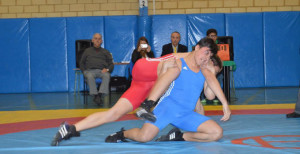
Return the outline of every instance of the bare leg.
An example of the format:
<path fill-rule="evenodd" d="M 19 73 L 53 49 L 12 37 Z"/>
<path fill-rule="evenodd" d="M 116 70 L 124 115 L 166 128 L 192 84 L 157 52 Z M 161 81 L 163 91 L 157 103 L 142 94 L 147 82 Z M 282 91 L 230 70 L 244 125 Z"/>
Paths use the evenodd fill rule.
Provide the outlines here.
<path fill-rule="evenodd" d="M 215 141 L 219 140 L 222 136 L 223 135 L 223 131 L 221 127 L 214 121 L 212 120 L 208 120 L 200 125 L 197 130 L 199 132 L 186 132 L 183 134 L 183 138 L 187 141 L 204 142 L 208 142 Z"/>
<path fill-rule="evenodd" d="M 146 142 L 150 141 L 158 134 L 159 130 L 159 128 L 158 128 L 152 124 L 148 123 L 145 123 L 142 128 L 135 128 L 125 131 L 124 132 L 124 137 L 140 142 Z"/>
<path fill-rule="evenodd" d="M 80 121 L 75 124 L 76 130 L 76 131 L 80 131 L 88 129 L 99 126 L 106 123 L 111 122 L 112 122 L 118 119 L 122 116 L 132 111 L 133 109 L 132 105 L 131 104 L 128 100 L 124 98 L 120 98 L 114 106 L 107 111 L 101 112 L 97 112 L 93 114 L 90 115 L 84 119 Z"/>

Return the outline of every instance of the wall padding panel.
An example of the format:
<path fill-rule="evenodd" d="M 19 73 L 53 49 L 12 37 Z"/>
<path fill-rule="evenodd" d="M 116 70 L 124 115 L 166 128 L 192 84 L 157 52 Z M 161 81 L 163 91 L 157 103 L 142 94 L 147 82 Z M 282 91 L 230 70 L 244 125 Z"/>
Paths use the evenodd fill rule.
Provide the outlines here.
<path fill-rule="evenodd" d="M 265 55 L 266 77 L 266 86 L 299 86 L 300 76 L 300 21 L 300 12 L 271 12 L 269 13 L 264 13 L 264 25 L 265 47 Z"/>
<path fill-rule="evenodd" d="M 264 87 L 264 61 L 263 28 L 262 29 L 263 22 L 262 13 L 239 13 L 237 14 L 225 14 L 226 26 L 226 36 L 233 36 L 234 48 L 234 58 L 236 65 L 236 70 L 234 74 L 235 87 Z"/>
<path fill-rule="evenodd" d="M 188 36 L 188 46 L 192 46 L 196 45 L 198 41 L 205 37 L 206 37 L 206 31 L 209 29 L 213 28 L 217 30 L 218 34 L 218 36 L 225 36 L 225 18 L 224 14 L 193 14 L 191 15 L 187 15 L 187 19 L 188 23 L 187 25 L 188 33 L 187 38 Z"/>
<path fill-rule="evenodd" d="M 66 18 L 31 18 L 30 21 L 30 58 L 31 66 L 30 64 L 31 73 L 32 92 L 46 92 L 67 91 L 68 89 L 67 55 L 67 51 L 66 28 Z"/>
<path fill-rule="evenodd" d="M 27 19 L 1 19 L 0 22 L 1 27 L 0 30 L 0 47 L 1 45 L 0 54 L 0 67 L 1 65 L 0 72 L 0 93 L 17 93 L 21 92 L 23 93 L 30 92 L 30 77 L 29 48 L 28 44 L 29 36 L 29 25 Z"/>
<path fill-rule="evenodd" d="M 138 21 L 137 16 L 108 16 L 110 17 L 105 17 L 105 47 L 112 53 L 114 61 L 115 62 L 130 61 L 131 57 L 131 55 L 136 45 L 138 32 L 137 30 L 138 28 Z M 129 66 L 123 65 L 116 65 L 113 72 L 112 71 L 112 76 L 125 76 L 127 69 L 125 69 Z"/>
<path fill-rule="evenodd" d="M 148 16 L 139 16 L 138 19 L 138 36 L 137 41 L 140 37 L 144 36 L 149 40 L 147 41 L 151 41 L 151 29 L 152 21 L 152 17 Z"/>

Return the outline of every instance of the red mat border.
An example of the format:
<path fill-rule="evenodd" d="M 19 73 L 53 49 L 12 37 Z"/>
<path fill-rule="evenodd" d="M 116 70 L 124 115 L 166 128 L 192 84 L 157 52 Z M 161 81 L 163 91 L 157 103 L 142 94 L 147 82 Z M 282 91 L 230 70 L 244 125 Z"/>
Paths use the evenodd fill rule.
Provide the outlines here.
<path fill-rule="evenodd" d="M 5 134 L 21 132 L 26 131 L 36 130 L 50 128 L 58 127 L 61 122 L 66 121 L 71 124 L 73 124 L 83 119 L 85 117 L 78 117 L 74 118 L 63 118 L 57 119 L 43 120 L 33 121 L 21 122 L 4 124 L 0 124 L 0 135 L 4 135 Z M 252 109 L 248 110 L 232 110 L 232 115 L 237 115 L 258 114 L 286 114 L 294 111 L 292 110 L 294 109 L 256 109 L 250 110 Z M 128 114 L 116 121 L 133 120 L 137 120 L 137 119 L 134 114 Z M 213 110 L 211 111 L 207 111 L 206 110 L 205 115 L 209 116 L 212 115 L 223 115 L 223 112 L 219 110 Z"/>

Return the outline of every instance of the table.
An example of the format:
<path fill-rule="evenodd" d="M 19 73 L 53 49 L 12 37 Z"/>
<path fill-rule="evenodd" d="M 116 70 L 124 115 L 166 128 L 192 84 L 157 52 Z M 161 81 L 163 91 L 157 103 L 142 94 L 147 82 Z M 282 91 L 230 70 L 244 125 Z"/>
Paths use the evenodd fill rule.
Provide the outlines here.
<path fill-rule="evenodd" d="M 223 61 L 223 71 L 224 69 L 223 74 L 223 91 L 228 102 L 229 104 L 230 102 L 230 68 L 231 66 L 233 71 L 234 70 L 236 69 L 236 65 L 234 61 Z"/>

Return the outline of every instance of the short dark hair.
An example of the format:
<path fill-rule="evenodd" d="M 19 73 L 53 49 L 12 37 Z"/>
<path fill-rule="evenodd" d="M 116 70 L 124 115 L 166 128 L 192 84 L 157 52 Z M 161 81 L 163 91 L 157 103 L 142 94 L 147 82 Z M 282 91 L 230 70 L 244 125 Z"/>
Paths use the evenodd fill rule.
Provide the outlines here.
<path fill-rule="evenodd" d="M 212 60 L 214 66 L 217 66 L 221 69 L 223 66 L 222 60 L 220 58 L 216 53 L 215 55 L 211 56 L 211 60 Z"/>
<path fill-rule="evenodd" d="M 214 33 L 217 35 L 218 35 L 217 32 L 217 30 L 215 29 L 208 29 L 206 33 L 206 36 L 209 36 L 209 34 Z"/>
<path fill-rule="evenodd" d="M 200 46 L 200 48 L 204 47 L 208 47 L 213 55 L 217 54 L 218 50 L 218 47 L 216 43 L 215 43 L 213 39 L 207 37 L 203 38 L 196 44 Z"/>
<path fill-rule="evenodd" d="M 180 33 L 177 31 L 175 31 L 170 34 L 172 35 L 174 33 L 180 34 L 178 35 L 181 37 Z"/>

